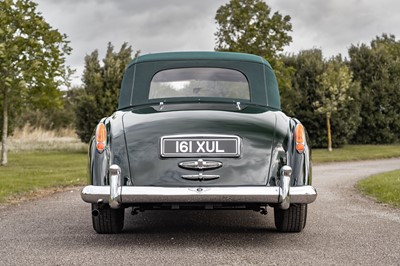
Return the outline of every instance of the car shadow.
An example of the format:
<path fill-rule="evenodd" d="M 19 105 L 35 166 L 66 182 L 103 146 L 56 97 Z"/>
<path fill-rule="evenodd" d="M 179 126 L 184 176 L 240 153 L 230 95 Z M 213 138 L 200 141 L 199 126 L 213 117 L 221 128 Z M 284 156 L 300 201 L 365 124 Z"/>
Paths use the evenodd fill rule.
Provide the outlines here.
<path fill-rule="evenodd" d="M 223 247 L 238 248 L 258 248 L 263 247 L 277 249 L 286 245 L 288 241 L 296 243 L 300 245 L 305 245 L 309 239 L 304 237 L 303 233 L 280 233 L 276 231 L 274 224 L 273 208 L 268 208 L 269 214 L 265 215 L 252 211 L 235 210 L 221 211 L 208 211 L 204 210 L 198 211 L 191 210 L 169 211 L 146 211 L 135 216 L 130 215 L 130 210 L 126 210 L 124 228 L 122 232 L 118 234 L 97 234 L 92 230 L 85 245 L 101 248 L 107 246 L 116 246 L 127 250 L 131 250 L 137 248 L 141 249 L 145 247 L 156 250 L 168 248 L 183 247 L 196 249 L 205 249 L 209 250 Z"/>
<path fill-rule="evenodd" d="M 238 233 L 243 232 L 247 233 L 252 232 L 258 232 L 275 231 L 272 218 L 253 211 L 212 211 L 202 210 L 196 211 L 183 210 L 179 211 L 147 211 L 131 217 L 127 212 L 126 216 L 124 234 L 157 234 L 164 233 L 169 234 L 176 233 L 197 233 L 201 234 L 216 233 Z"/>

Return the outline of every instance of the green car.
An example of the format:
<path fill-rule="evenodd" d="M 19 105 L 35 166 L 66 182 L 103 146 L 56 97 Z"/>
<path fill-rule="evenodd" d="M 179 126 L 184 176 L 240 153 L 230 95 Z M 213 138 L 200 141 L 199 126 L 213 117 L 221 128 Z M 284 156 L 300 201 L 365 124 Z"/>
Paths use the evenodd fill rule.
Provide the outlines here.
<path fill-rule="evenodd" d="M 89 147 L 89 185 L 83 188 L 81 198 L 92 205 L 92 217 L 94 230 L 99 233 L 119 233 L 123 230 L 125 209 L 131 207 L 133 215 L 146 210 L 214 209 L 239 210 L 247 209 L 267 214 L 267 206 L 274 208 L 275 225 L 279 232 L 301 232 L 307 222 L 307 204 L 314 202 L 317 194 L 311 183 L 311 153 L 305 129 L 298 120 L 287 116 L 281 111 L 279 92 L 275 75 L 269 63 L 261 57 L 249 54 L 220 52 L 174 52 L 143 55 L 132 61 L 126 69 L 122 83 L 117 111 L 99 122 Z"/>

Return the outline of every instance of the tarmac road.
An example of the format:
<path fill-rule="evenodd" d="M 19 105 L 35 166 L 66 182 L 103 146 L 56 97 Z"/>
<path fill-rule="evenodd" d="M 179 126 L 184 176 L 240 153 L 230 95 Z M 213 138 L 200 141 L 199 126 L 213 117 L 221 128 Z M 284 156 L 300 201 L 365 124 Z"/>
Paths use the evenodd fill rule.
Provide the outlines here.
<path fill-rule="evenodd" d="M 0 210 L 0 265 L 173 265 L 244 265 L 248 264 L 281 265 L 400 265 L 400 210 L 382 205 L 360 195 L 353 187 L 356 181 L 369 175 L 400 168 L 400 159 L 329 164 L 314 166 L 314 184 L 318 191 L 317 201 L 309 205 L 307 226 L 302 233 L 282 234 L 275 231 L 273 219 L 273 211 L 270 207 L 267 217 L 251 211 L 183 211 L 145 212 L 133 217 L 127 213 L 124 232 L 119 235 L 98 235 L 92 229 L 89 205 L 81 201 L 78 189 Z"/>

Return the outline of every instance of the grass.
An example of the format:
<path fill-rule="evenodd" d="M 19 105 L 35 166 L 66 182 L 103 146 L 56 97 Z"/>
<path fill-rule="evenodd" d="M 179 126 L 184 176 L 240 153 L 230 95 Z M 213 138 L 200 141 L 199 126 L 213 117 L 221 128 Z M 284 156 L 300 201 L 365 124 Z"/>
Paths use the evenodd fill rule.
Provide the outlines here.
<path fill-rule="evenodd" d="M 70 186 L 83 185 L 86 181 L 86 153 L 80 152 L 50 151 L 36 151 L 32 152 L 9 152 L 9 164 L 5 167 L 0 167 L 0 203 L 3 203 L 18 200 L 18 197 L 28 197 L 47 188 L 60 188 Z"/>
<path fill-rule="evenodd" d="M 327 149 L 313 149 L 312 153 L 312 157 L 313 163 L 323 163 L 345 161 L 367 160 L 374 159 L 382 159 L 389 158 L 400 157 L 400 144 L 395 145 L 347 145 L 342 148 L 335 149 L 334 148 L 332 152 L 328 152 Z"/>
<path fill-rule="evenodd" d="M 357 184 L 357 188 L 363 193 L 367 195 L 371 196 L 375 198 L 380 202 L 386 203 L 400 208 L 400 170 L 396 170 L 398 171 L 394 171 L 376 175 L 370 177 L 360 181 Z"/>
<path fill-rule="evenodd" d="M 82 143 L 76 135 L 74 129 L 64 129 L 56 131 L 50 131 L 25 125 L 27 126 L 15 130 L 13 135 L 8 140 L 8 165 L 5 167 L 0 167 L 0 203 L 18 202 L 31 199 L 41 195 L 45 195 L 61 188 L 86 184 L 87 145 Z"/>

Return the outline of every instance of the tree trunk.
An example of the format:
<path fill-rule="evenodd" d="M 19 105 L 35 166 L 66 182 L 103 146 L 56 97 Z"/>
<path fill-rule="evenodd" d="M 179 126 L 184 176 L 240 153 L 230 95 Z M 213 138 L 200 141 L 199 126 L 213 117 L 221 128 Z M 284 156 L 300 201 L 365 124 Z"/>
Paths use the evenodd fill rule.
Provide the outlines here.
<path fill-rule="evenodd" d="M 328 151 L 331 152 L 332 150 L 332 142 L 331 131 L 331 127 L 330 122 L 331 114 L 332 113 L 328 112 L 327 111 L 326 116 L 327 129 L 328 135 Z"/>
<path fill-rule="evenodd" d="M 4 89 L 3 98 L 3 117 L 2 136 L 2 149 L 1 164 L 2 166 L 6 166 L 8 162 L 7 153 L 7 142 L 8 122 L 8 100 L 7 89 Z"/>

